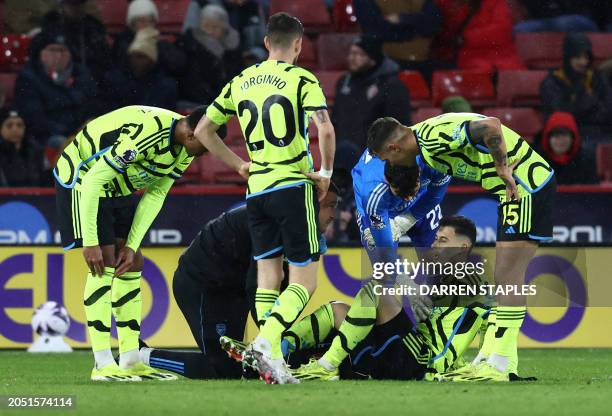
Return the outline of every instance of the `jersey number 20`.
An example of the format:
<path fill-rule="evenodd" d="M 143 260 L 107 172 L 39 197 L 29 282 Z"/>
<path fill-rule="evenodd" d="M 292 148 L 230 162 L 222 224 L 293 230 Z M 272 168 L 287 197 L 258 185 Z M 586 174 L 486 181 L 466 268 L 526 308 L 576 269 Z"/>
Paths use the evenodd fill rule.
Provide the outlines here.
<path fill-rule="evenodd" d="M 274 146 L 281 147 L 288 146 L 295 137 L 296 133 L 295 116 L 292 103 L 287 97 L 276 94 L 270 96 L 264 101 L 262 109 L 262 123 L 265 139 Z M 241 118 L 245 110 L 250 112 L 250 118 L 245 130 L 245 137 L 248 147 L 254 150 L 261 150 L 263 147 L 263 143 L 255 143 L 251 141 L 251 136 L 257 124 L 259 116 L 259 112 L 255 102 L 248 100 L 243 100 L 238 105 L 238 116 Z M 278 105 L 282 108 L 284 117 L 284 123 L 286 127 L 284 136 L 280 137 L 276 136 L 273 130 L 271 116 L 271 110 L 274 105 Z M 251 147 L 251 142 L 255 145 Z"/>

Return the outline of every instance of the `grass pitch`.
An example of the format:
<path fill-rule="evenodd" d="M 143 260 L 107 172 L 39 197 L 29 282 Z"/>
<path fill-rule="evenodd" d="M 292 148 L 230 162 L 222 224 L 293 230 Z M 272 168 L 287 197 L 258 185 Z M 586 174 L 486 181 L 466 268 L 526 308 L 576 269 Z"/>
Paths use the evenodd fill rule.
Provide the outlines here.
<path fill-rule="evenodd" d="M 76 395 L 76 408 L 72 410 L 14 410 L 0 409 L 2 415 L 80 414 L 93 416 L 130 415 L 271 415 L 282 414 L 288 416 L 405 414 L 410 415 L 431 414 L 454 415 L 609 415 L 612 408 L 612 350 L 548 350 L 521 350 L 521 374 L 536 375 L 540 381 L 528 383 L 479 384 L 373 381 L 310 382 L 295 386 L 269 386 L 255 380 L 245 381 L 196 381 L 184 379 L 175 382 L 107 383 L 92 383 L 88 379 L 92 364 L 91 353 L 82 351 L 69 354 L 30 354 L 23 352 L 0 352 L 0 396 Z"/>

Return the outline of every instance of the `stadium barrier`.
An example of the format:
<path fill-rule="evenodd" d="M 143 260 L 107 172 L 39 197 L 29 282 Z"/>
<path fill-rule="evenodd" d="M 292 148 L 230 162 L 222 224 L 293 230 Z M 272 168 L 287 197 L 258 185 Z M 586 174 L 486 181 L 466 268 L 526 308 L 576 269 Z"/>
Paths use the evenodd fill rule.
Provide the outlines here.
<path fill-rule="evenodd" d="M 608 327 L 612 312 L 612 301 L 610 297 L 609 260 L 612 256 L 612 247 L 565 248 L 561 247 L 540 248 L 528 269 L 528 280 L 544 289 L 537 299 L 529 299 L 530 305 L 555 305 L 531 307 L 519 340 L 520 347 L 612 347 L 612 334 Z M 67 337 L 68 343 L 76 348 L 88 346 L 83 305 L 83 291 L 87 270 L 79 251 L 63 252 L 59 247 L 0 247 L 0 348 L 26 348 L 33 341 L 34 335 L 30 325 L 33 309 L 49 299 L 65 305 L 71 318 L 71 325 Z M 195 347 L 195 343 L 172 296 L 171 281 L 182 248 L 147 248 L 143 250 L 146 259 L 143 276 L 143 312 L 142 335 L 150 345 L 161 347 Z M 334 299 L 349 302 L 360 286 L 362 250 L 358 248 L 331 248 L 319 264 L 319 287 L 307 307 L 306 314 L 321 304 Z M 487 259 L 495 253 L 492 247 L 478 247 L 475 254 Z M 551 295 L 557 299 L 562 299 L 563 306 L 545 301 Z M 252 321 L 247 331 L 247 336 L 253 336 Z"/>

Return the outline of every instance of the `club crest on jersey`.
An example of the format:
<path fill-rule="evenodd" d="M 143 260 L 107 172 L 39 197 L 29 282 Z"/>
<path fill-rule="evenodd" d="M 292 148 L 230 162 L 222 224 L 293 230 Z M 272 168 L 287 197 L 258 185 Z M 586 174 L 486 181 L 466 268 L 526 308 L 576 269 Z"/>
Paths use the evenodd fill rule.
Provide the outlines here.
<path fill-rule="evenodd" d="M 377 229 L 382 229 L 386 226 L 385 225 L 383 220 L 379 215 L 374 214 L 370 215 L 370 220 L 372 228 Z"/>
<path fill-rule="evenodd" d="M 219 336 L 223 336 L 226 332 L 226 324 L 222 323 L 217 323 L 215 327 L 216 331 L 216 332 Z"/>
<path fill-rule="evenodd" d="M 116 155 L 114 158 L 115 162 L 116 162 L 123 168 L 125 168 L 130 162 L 134 161 L 138 153 L 134 150 L 127 150 L 121 155 Z"/>

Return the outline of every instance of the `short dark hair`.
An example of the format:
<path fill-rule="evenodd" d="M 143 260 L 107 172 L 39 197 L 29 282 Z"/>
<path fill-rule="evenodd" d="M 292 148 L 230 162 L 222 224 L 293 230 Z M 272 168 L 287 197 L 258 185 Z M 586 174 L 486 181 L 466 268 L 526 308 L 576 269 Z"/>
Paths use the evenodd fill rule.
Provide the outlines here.
<path fill-rule="evenodd" d="M 284 12 L 281 12 L 271 15 L 268 21 L 266 35 L 269 39 L 270 44 L 275 47 L 288 48 L 294 40 L 303 36 L 304 30 L 302 23 L 296 17 Z"/>
<path fill-rule="evenodd" d="M 384 174 L 386 179 L 398 196 L 404 199 L 412 198 L 418 191 L 418 182 L 420 171 L 418 165 L 416 165 L 409 167 L 398 165 L 392 165 L 387 161 L 385 163 Z"/>
<path fill-rule="evenodd" d="M 475 244 L 477 231 L 474 222 L 468 218 L 464 216 L 458 215 L 454 215 L 456 216 L 443 217 L 440 222 L 439 227 L 451 227 L 454 229 L 455 233 L 467 237 L 470 241 L 472 246 Z"/>
<path fill-rule="evenodd" d="M 201 105 L 192 110 L 186 117 L 187 123 L 190 129 L 195 130 L 196 127 L 201 119 L 206 113 L 208 106 L 206 105 Z M 225 125 L 221 125 L 217 131 L 217 135 L 221 138 L 224 139 L 226 135 L 227 130 Z"/>
<path fill-rule="evenodd" d="M 399 121 L 392 117 L 382 117 L 374 121 L 368 130 L 367 137 L 367 143 L 368 149 L 371 153 L 375 154 L 382 150 L 384 145 L 391 137 L 395 131 L 401 124 Z"/>

